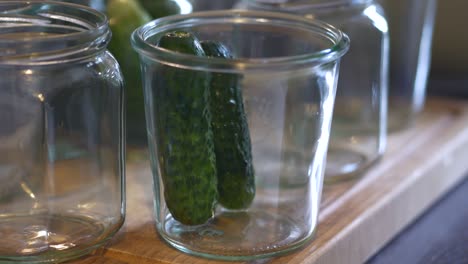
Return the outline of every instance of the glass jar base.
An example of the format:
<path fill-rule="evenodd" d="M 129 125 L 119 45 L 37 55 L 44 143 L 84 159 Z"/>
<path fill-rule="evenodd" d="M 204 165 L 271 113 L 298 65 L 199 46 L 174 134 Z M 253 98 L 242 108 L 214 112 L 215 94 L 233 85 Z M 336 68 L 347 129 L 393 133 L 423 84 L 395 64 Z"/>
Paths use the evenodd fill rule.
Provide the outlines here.
<path fill-rule="evenodd" d="M 327 158 L 327 165 L 326 165 L 324 181 L 327 184 L 343 181 L 350 180 L 361 176 L 364 171 L 369 168 L 372 164 L 376 162 L 380 156 L 374 157 L 372 158 L 358 151 L 350 149 L 336 148 L 331 147 L 328 151 Z"/>
<path fill-rule="evenodd" d="M 387 127 L 388 133 L 394 133 L 407 130 L 412 127 L 413 127 L 416 120 L 420 114 L 424 107 L 424 105 L 415 104 L 408 99 L 412 97 L 393 96 L 389 97 L 388 108 Z M 396 89 L 397 87 L 393 87 Z"/>
<path fill-rule="evenodd" d="M 2 234 L 2 243 L 0 243 L 0 262 L 5 261 L 20 261 L 30 263 L 55 263 L 70 260 L 88 254 L 106 242 L 110 234 L 106 231 L 101 223 L 91 218 L 69 215 L 34 214 L 30 215 L 0 216 L 0 234 Z"/>
<path fill-rule="evenodd" d="M 193 255 L 220 260 L 243 261 L 270 257 L 284 254 L 299 248 L 307 242 L 313 237 L 313 233 L 304 233 L 305 228 L 300 226 L 289 218 L 264 212 L 254 211 L 224 211 L 217 215 L 206 224 L 197 226 L 189 226 L 183 225 L 172 218 L 167 219 L 160 233 L 163 238 L 171 245 L 183 252 Z"/>
<path fill-rule="evenodd" d="M 415 123 L 416 118 L 417 120 L 418 113 L 412 113 L 393 111 L 389 111 L 388 116 L 388 133 L 390 134 L 405 131 L 413 127 Z"/>

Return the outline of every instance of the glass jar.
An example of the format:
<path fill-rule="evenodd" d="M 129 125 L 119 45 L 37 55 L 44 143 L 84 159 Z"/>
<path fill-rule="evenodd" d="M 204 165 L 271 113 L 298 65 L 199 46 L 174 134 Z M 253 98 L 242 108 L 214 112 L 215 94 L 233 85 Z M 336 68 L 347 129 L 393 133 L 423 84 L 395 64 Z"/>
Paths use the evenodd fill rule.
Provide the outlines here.
<path fill-rule="evenodd" d="M 389 23 L 389 31 L 391 36 L 390 53 L 389 122 L 388 120 L 389 131 L 398 131 L 410 127 L 423 110 L 426 96 L 426 88 L 431 62 L 431 55 L 432 39 L 436 14 L 437 4 L 437 0 L 379 0 L 385 9 Z"/>
<path fill-rule="evenodd" d="M 305 0 L 293 1 L 250 0 L 242 2 L 240 7 L 250 9 L 275 11 L 295 14 L 308 18 L 317 18 L 336 26 L 345 32 L 350 38 L 352 42 L 348 53 L 342 58 L 331 132 L 330 145 L 327 159 L 326 176 L 325 181 L 330 182 L 361 176 L 363 172 L 383 155 L 386 145 L 387 105 L 389 40 L 387 23 L 381 7 L 372 0 Z"/>
<path fill-rule="evenodd" d="M 200 256 L 229 260 L 245 260 L 278 255 L 300 247 L 311 239 L 316 229 L 325 162 L 340 58 L 349 48 L 348 38 L 335 28 L 317 21 L 279 13 L 239 11 L 222 11 L 200 12 L 156 20 L 136 30 L 132 36 L 132 44 L 140 55 L 143 78 L 149 147 L 154 179 L 156 227 L 162 238 L 179 250 Z M 177 47 L 189 46 L 192 54 L 177 53 Z M 208 57 L 221 51 L 221 58 Z M 208 42 L 215 46 L 204 46 Z"/>
<path fill-rule="evenodd" d="M 124 97 L 121 74 L 117 62 L 106 49 L 111 36 L 105 15 L 83 6 L 56 2 L 26 1 L 1 1 L 0 6 L 0 129 L 0 262 L 55 263 L 81 256 L 104 244 L 120 227 L 124 220 Z"/>
<path fill-rule="evenodd" d="M 185 14 L 193 11 L 192 3 L 187 0 L 63 0 L 61 1 L 86 5 L 105 13 L 110 21 L 109 25 L 112 32 L 112 39 L 108 47 L 109 50 L 115 57 L 120 64 L 121 70 L 124 76 L 127 101 L 126 110 L 127 133 L 126 134 L 129 147 L 129 153 L 131 156 L 147 146 L 146 137 L 146 129 L 144 109 L 144 103 L 138 57 L 132 48 L 130 42 L 130 36 L 134 29 L 154 19 L 166 16 L 178 14 Z"/>
<path fill-rule="evenodd" d="M 127 99 L 127 142 L 131 147 L 147 147 L 146 137 L 146 131 L 143 94 L 141 82 L 141 76 L 139 67 L 138 56 L 131 47 L 130 40 L 130 36 L 134 29 L 154 19 L 170 15 L 181 14 L 192 12 L 192 7 L 188 0 L 106 0 L 105 5 L 105 13 L 109 18 L 112 35 L 112 39 L 109 45 L 109 50 L 116 58 L 120 64 L 125 80 L 125 84 Z"/>

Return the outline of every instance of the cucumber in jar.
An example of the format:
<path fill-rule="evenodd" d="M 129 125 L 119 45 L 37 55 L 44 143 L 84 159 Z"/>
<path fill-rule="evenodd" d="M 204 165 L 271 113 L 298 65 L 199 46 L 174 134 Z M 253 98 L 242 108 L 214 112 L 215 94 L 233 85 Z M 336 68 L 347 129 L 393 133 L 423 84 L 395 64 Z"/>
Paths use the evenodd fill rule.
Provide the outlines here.
<path fill-rule="evenodd" d="M 212 73 L 210 85 L 210 104 L 212 119 L 212 126 L 216 158 L 218 185 L 218 202 L 226 208 L 231 209 L 240 209 L 247 208 L 251 203 L 255 195 L 255 184 L 250 135 L 243 100 L 239 75 L 232 73 Z M 222 43 L 214 41 L 202 41 L 201 44 L 206 56 L 211 57 L 229 59 L 233 58 L 231 51 Z"/>
<path fill-rule="evenodd" d="M 158 102 L 155 106 L 156 128 L 160 170 L 164 189 L 164 195 L 167 206 L 174 219 L 186 225 L 196 225 L 203 224 L 212 217 L 217 199 L 217 188 L 216 165 L 212 130 L 211 126 L 210 96 L 209 85 L 211 76 L 206 72 L 184 69 L 162 64 L 162 74 L 157 76 L 159 85 L 154 90 Z M 205 55 L 197 38 L 190 33 L 181 31 L 167 33 L 159 39 L 157 46 L 173 51 L 199 56 Z"/>

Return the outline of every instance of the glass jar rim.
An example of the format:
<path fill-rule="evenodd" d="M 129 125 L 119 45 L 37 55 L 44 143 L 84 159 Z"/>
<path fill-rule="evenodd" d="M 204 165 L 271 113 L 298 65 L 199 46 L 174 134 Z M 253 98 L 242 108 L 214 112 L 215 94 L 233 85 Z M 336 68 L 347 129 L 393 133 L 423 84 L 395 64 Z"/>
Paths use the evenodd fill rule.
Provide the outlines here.
<path fill-rule="evenodd" d="M 307 0 L 287 1 L 267 0 L 261 0 L 253 1 L 255 0 L 250 0 L 249 5 L 257 6 L 266 7 L 272 10 L 278 9 L 287 11 L 291 12 L 300 11 L 306 9 L 326 9 L 343 7 L 357 5 L 361 5 L 370 4 L 376 0 L 317 0 L 313 1 Z"/>
<path fill-rule="evenodd" d="M 17 0 L 0 1 L 0 36 L 0 64 L 48 64 L 68 61 L 89 56 L 105 48 L 110 40 L 111 34 L 106 16 L 102 13 L 86 6 L 70 3 L 46 0 L 29 0 L 25 1 Z M 64 45 L 53 45 L 61 42 Z"/>
<path fill-rule="evenodd" d="M 248 70 L 265 71 L 273 69 L 279 70 L 286 69 L 290 70 L 324 64 L 337 60 L 346 53 L 349 48 L 350 42 L 348 37 L 345 33 L 333 26 L 322 21 L 312 19 L 308 19 L 293 15 L 275 12 L 260 11 L 234 10 L 207 11 L 199 12 L 183 15 L 173 15 L 154 20 L 138 28 L 132 33 L 131 40 L 133 47 L 141 56 L 171 65 L 176 65 L 181 68 L 216 71 L 221 72 L 240 72 Z M 157 46 L 148 42 L 147 39 L 157 34 L 180 26 L 187 25 L 187 23 L 207 25 L 217 23 L 254 23 L 258 24 L 271 25 L 273 21 L 278 22 L 282 25 L 294 25 L 303 27 L 330 41 L 330 46 L 317 52 L 282 57 L 260 58 L 236 58 L 227 60 L 222 58 L 204 57 L 175 52 Z M 204 19 L 203 23 L 193 22 L 198 19 L 200 20 Z"/>

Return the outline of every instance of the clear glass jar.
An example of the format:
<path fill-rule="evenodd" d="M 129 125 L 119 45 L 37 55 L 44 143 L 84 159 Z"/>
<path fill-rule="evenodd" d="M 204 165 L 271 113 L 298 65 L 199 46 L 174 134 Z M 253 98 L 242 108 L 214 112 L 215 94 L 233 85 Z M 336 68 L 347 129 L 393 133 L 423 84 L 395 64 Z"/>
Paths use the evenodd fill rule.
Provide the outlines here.
<path fill-rule="evenodd" d="M 146 148 L 147 142 L 143 95 L 139 65 L 138 56 L 132 48 L 129 40 L 130 36 L 134 29 L 154 19 L 166 16 L 189 13 L 194 11 L 190 0 L 61 0 L 61 1 L 90 6 L 91 7 L 106 14 L 110 22 L 110 28 L 112 32 L 112 39 L 108 47 L 109 51 L 113 54 L 120 64 L 121 70 L 125 80 L 125 86 L 127 101 L 126 110 L 127 134 L 127 143 L 129 147 L 129 155 L 133 156 L 134 151 L 139 152 L 139 150 Z"/>
<path fill-rule="evenodd" d="M 330 146 L 328 152 L 326 174 L 325 180 L 331 182 L 359 176 L 383 155 L 386 145 L 388 69 L 389 44 L 387 23 L 381 7 L 372 0 L 305 0 L 293 1 L 247 0 L 239 7 L 258 10 L 266 10 L 296 14 L 308 18 L 314 18 L 322 20 L 336 26 L 345 32 L 351 39 L 350 51 L 342 58 L 331 132 Z"/>
<path fill-rule="evenodd" d="M 112 35 L 112 39 L 108 48 L 120 63 L 125 80 L 125 86 L 127 98 L 127 142 L 131 147 L 147 147 L 146 137 L 146 130 L 143 95 L 139 65 L 138 56 L 131 47 L 130 41 L 130 36 L 134 29 L 154 19 L 170 15 L 181 14 L 192 12 L 192 7 L 188 0 L 106 0 L 104 9 L 106 14 L 109 18 Z M 93 0 L 89 3 L 93 4 Z"/>
<path fill-rule="evenodd" d="M 408 128 L 412 125 L 423 109 L 426 96 L 426 88 L 431 62 L 431 54 L 432 40 L 437 7 L 437 0 L 378 0 L 383 6 L 388 18 L 389 24 L 389 30 L 391 38 L 390 53 L 389 120 L 388 122 L 389 131 L 397 131 Z"/>
<path fill-rule="evenodd" d="M 105 15 L 83 6 L 54 2 L 28 1 L 1 1 L 0 6 L 0 129 L 0 262 L 55 263 L 81 256 L 104 244 L 120 227 L 124 220 L 124 97 L 121 74 L 117 62 L 106 49 L 111 36 Z"/>
<path fill-rule="evenodd" d="M 143 78 L 149 147 L 155 186 L 155 214 L 157 230 L 166 241 L 181 251 L 205 257 L 230 260 L 244 260 L 278 255 L 296 249 L 311 239 L 316 229 L 334 99 L 339 60 L 349 47 L 348 38 L 334 27 L 316 21 L 279 13 L 239 11 L 211 11 L 159 19 L 136 30 L 132 36 L 132 42 L 140 57 Z M 164 43 L 162 39 L 173 37 L 192 47 L 199 47 L 198 41 L 214 41 L 225 56 L 229 57 L 229 49 L 236 58 L 217 58 L 192 55 L 171 51 L 179 45 L 158 47 L 158 43 Z M 214 50 L 200 47 L 206 55 Z M 200 40 L 189 39 L 193 35 Z"/>

